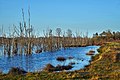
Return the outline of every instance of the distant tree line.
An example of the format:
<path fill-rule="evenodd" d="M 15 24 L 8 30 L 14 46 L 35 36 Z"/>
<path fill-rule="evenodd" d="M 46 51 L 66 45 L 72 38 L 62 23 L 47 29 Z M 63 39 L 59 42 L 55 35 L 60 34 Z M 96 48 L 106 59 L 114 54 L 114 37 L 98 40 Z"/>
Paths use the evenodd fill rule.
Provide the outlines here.
<path fill-rule="evenodd" d="M 13 29 L 14 28 L 12 32 L 9 32 L 9 37 L 6 37 L 6 36 L 5 32 L 4 34 L 3 25 L 1 29 L 2 36 L 0 38 L 0 46 L 2 46 L 3 52 L 5 54 L 10 55 L 8 56 L 15 54 L 13 55 L 20 54 L 31 54 L 35 51 L 37 53 L 39 53 L 45 51 L 52 51 L 50 52 L 56 51 L 61 49 L 65 49 L 71 47 L 78 47 L 92 45 L 99 45 L 105 42 L 112 41 L 119 41 L 120 39 L 120 32 L 112 32 L 111 30 L 103 31 L 103 32 L 99 34 L 97 33 L 93 34 L 93 37 L 91 38 L 88 37 L 88 32 L 85 34 L 78 32 L 80 31 L 73 33 L 71 29 L 67 29 L 66 31 L 62 31 L 62 29 L 58 27 L 55 31 L 55 34 L 53 34 L 53 30 L 49 28 L 46 29 L 48 30 L 43 30 L 43 32 L 44 36 L 38 37 L 36 37 L 36 36 L 33 31 L 34 31 L 34 27 L 31 24 L 30 14 L 30 10 L 28 8 L 28 16 L 29 14 L 28 21 L 28 25 L 26 21 L 25 22 L 24 12 L 22 8 L 22 15 L 23 21 L 20 22 L 18 26 L 13 25 Z"/>
<path fill-rule="evenodd" d="M 95 44 L 101 44 L 107 42 L 115 41 L 119 41 L 120 39 L 120 32 L 119 31 L 115 32 L 110 30 L 105 30 L 107 31 L 103 31 L 103 32 L 99 34 L 97 33 L 93 34 L 92 43 Z"/>

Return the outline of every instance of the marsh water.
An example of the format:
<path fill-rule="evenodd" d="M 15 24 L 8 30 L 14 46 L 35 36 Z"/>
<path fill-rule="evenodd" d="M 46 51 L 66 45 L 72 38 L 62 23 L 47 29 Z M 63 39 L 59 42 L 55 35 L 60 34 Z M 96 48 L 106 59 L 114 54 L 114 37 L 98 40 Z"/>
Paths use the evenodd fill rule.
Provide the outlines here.
<path fill-rule="evenodd" d="M 2 53 L 2 49 L 0 49 L 0 71 L 4 72 L 2 73 L 7 73 L 11 68 L 12 67 L 18 67 L 24 69 L 26 71 L 31 72 L 35 72 L 43 70 L 43 69 L 46 65 L 50 63 L 51 64 L 54 66 L 61 65 L 67 65 L 71 63 L 74 63 L 73 66 L 72 70 L 71 68 L 70 71 L 74 70 L 78 70 L 84 68 L 85 65 L 88 65 L 90 60 L 91 60 L 91 56 L 85 54 L 87 53 L 91 50 L 94 50 L 96 55 L 98 53 L 97 50 L 100 47 L 98 46 L 88 46 L 86 47 L 73 47 L 63 50 L 65 49 L 58 50 L 60 51 L 52 52 L 43 52 L 38 54 L 38 53 L 33 52 L 33 54 L 29 55 L 16 55 L 10 56 L 10 57 L 5 55 Z M 61 62 L 56 60 L 57 57 L 65 57 L 66 59 L 65 61 Z"/>

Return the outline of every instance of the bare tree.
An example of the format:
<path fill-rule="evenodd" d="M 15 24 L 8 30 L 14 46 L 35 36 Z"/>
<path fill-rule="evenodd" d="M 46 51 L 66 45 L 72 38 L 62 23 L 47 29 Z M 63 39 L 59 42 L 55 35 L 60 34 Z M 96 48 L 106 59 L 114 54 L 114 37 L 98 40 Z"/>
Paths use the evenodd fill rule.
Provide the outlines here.
<path fill-rule="evenodd" d="M 67 33 L 67 39 L 66 44 L 69 48 L 72 44 L 72 30 L 70 29 L 68 29 L 66 33 Z"/>
<path fill-rule="evenodd" d="M 72 30 L 70 29 L 68 29 L 66 33 L 67 33 L 67 37 L 72 37 Z"/>
<path fill-rule="evenodd" d="M 61 28 L 57 28 L 56 31 L 57 36 L 60 37 L 61 33 Z"/>
<path fill-rule="evenodd" d="M 52 29 L 49 29 L 48 31 L 49 37 L 52 37 Z"/>
<path fill-rule="evenodd" d="M 57 50 L 59 50 L 61 45 L 60 38 L 61 32 L 61 28 L 56 28 L 56 32 L 57 36 L 56 41 L 56 46 Z"/>

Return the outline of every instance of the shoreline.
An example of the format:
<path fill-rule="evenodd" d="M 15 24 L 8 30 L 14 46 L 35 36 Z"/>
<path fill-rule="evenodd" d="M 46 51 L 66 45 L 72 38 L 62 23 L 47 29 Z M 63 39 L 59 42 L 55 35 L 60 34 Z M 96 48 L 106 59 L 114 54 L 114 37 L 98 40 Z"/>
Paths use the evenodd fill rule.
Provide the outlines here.
<path fill-rule="evenodd" d="M 46 79 L 64 79 L 62 80 L 69 79 L 119 79 L 120 73 L 119 68 L 120 64 L 119 63 L 119 59 L 118 61 L 116 57 L 115 59 L 115 54 L 119 54 L 120 43 L 112 42 L 111 43 L 107 43 L 101 46 L 98 51 L 99 51 L 99 54 L 93 57 L 90 65 L 87 66 L 83 69 L 74 71 L 66 72 L 62 71 L 64 72 L 45 72 L 27 73 L 24 75 L 15 75 L 15 76 L 11 74 L 2 74 L 0 75 L 0 79 L 5 79 L 3 78 L 12 79 L 10 78 L 15 79 L 41 79 L 39 80 Z M 119 50 L 113 50 L 117 48 Z"/>

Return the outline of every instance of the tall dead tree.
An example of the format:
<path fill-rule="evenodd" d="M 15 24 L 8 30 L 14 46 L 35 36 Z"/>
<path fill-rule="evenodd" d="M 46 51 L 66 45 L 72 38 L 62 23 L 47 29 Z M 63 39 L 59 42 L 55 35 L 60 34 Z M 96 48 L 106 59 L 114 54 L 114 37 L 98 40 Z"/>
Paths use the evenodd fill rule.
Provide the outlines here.
<path fill-rule="evenodd" d="M 63 33 L 62 40 L 62 48 L 64 48 L 65 50 L 66 44 L 65 34 L 65 30 Z"/>
<path fill-rule="evenodd" d="M 49 29 L 48 31 L 49 37 L 48 42 L 49 40 L 48 45 L 48 50 L 52 52 L 53 50 L 53 42 L 52 33 L 52 29 Z"/>
<path fill-rule="evenodd" d="M 30 49 L 32 48 L 31 45 L 31 31 L 32 33 L 30 22 L 30 8 L 28 9 L 29 21 L 28 19 L 29 23 L 29 28 L 27 29 L 28 33 L 28 44 L 27 49 L 28 47 L 27 51 L 29 52 L 26 53 L 31 54 L 32 50 Z"/>
<path fill-rule="evenodd" d="M 61 28 L 57 28 L 56 31 L 57 37 L 56 42 L 57 50 L 59 50 L 61 46 L 60 38 L 61 32 Z"/>
<path fill-rule="evenodd" d="M 25 29 L 21 29 L 23 33 L 23 30 L 24 30 L 24 34 L 25 34 L 23 42 L 24 40 L 25 44 L 24 42 L 25 49 L 25 51 L 27 54 L 31 54 L 32 52 L 32 50 L 31 43 L 32 45 L 31 40 L 31 36 L 32 30 L 33 30 L 31 25 L 30 22 L 30 7 L 28 10 L 28 17 L 29 15 L 28 22 L 28 29 L 26 23 L 24 16 L 24 12 L 22 8 L 22 10 L 23 24 L 24 28 Z"/>
<path fill-rule="evenodd" d="M 68 29 L 66 33 L 67 33 L 67 38 L 68 42 L 67 40 L 67 45 L 68 47 L 71 46 L 72 42 L 72 30 L 70 29 Z"/>
<path fill-rule="evenodd" d="M 18 45 L 17 36 L 19 36 L 19 33 L 15 25 L 12 26 L 14 26 L 14 30 L 12 36 L 12 54 L 17 54 L 18 52 Z M 15 35 L 16 33 L 16 37 Z"/>

